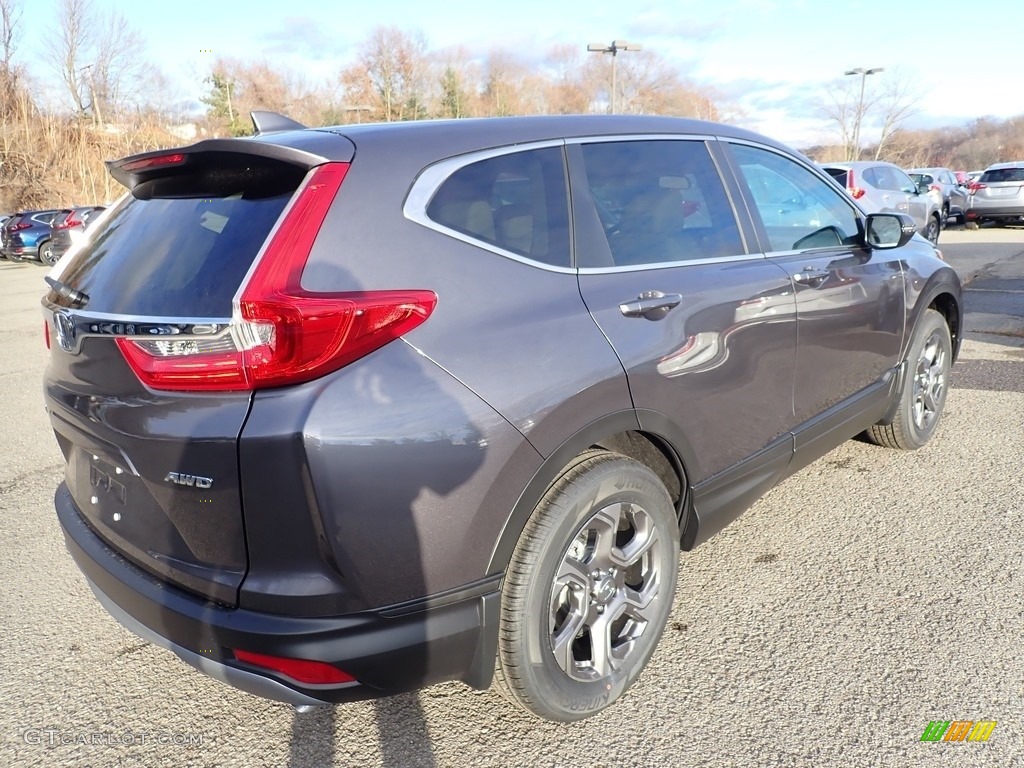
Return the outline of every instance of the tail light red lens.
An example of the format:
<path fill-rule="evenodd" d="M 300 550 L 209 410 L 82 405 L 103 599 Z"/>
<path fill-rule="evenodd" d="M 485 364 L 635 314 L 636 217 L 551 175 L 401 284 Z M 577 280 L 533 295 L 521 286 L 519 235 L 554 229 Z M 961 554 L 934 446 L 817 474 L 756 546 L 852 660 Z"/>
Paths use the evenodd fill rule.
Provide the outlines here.
<path fill-rule="evenodd" d="M 852 168 L 847 173 L 847 188 L 850 195 L 855 199 L 859 199 L 865 195 L 865 190 L 856 186 L 855 181 L 855 174 Z"/>
<path fill-rule="evenodd" d="M 55 229 L 66 229 L 82 225 L 84 223 L 75 217 L 75 212 L 69 212 L 65 218 L 55 225 Z"/>
<path fill-rule="evenodd" d="M 12 225 L 8 227 L 8 231 L 13 232 L 20 231 L 31 227 L 31 223 L 23 221 L 16 224 Z"/>
<path fill-rule="evenodd" d="M 354 677 L 332 665 L 325 662 L 274 656 L 235 649 L 232 654 L 241 662 L 279 673 L 300 683 L 319 685 L 341 684 L 356 682 Z"/>
<path fill-rule="evenodd" d="M 979 190 L 986 187 L 986 185 L 979 183 L 975 181 L 971 181 L 968 186 L 968 190 L 969 194 L 975 194 Z"/>
<path fill-rule="evenodd" d="M 937 184 L 931 184 L 928 188 L 932 191 L 941 192 L 941 186 Z"/>
<path fill-rule="evenodd" d="M 303 383 L 333 372 L 396 339 L 426 321 L 438 301 L 433 291 L 405 290 L 338 293 L 310 292 L 301 287 L 301 276 L 315 239 L 348 170 L 348 164 L 332 163 L 318 167 L 289 210 L 244 289 L 238 303 L 239 320 L 215 337 L 166 337 L 158 339 L 116 339 L 123 355 L 142 382 L 152 389 L 176 391 L 211 391 L 252 390 Z"/>

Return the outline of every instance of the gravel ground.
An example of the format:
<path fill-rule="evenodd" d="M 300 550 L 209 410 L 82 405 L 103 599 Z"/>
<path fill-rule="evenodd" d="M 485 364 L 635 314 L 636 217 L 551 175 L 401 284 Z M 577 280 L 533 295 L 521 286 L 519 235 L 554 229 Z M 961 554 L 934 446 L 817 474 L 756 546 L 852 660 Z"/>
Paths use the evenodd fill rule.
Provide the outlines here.
<path fill-rule="evenodd" d="M 8 456 L 0 475 L 0 766 L 520 766 L 1024 766 L 1024 553 L 1021 467 L 1024 450 L 1024 350 L 1014 335 L 970 337 L 955 369 L 946 414 L 933 445 L 906 455 L 851 441 L 774 489 L 743 517 L 704 546 L 682 556 L 678 595 L 665 637 L 645 674 L 622 702 L 594 719 L 570 726 L 541 723 L 512 708 L 497 695 L 450 683 L 413 695 L 302 714 L 217 684 L 120 628 L 97 604 L 65 550 L 50 502 L 63 469 L 42 409 L 39 378 L 45 361 L 38 304 L 42 269 L 0 262 L 0 441 Z M 930 720 L 997 720 L 988 743 L 922 743 L 919 738 Z M 971 252 L 987 246 L 970 241 L 985 231 L 955 233 Z M 969 270 L 990 268 L 984 256 L 972 256 Z M 1017 232 L 1016 253 L 1024 249 L 1024 232 Z"/>

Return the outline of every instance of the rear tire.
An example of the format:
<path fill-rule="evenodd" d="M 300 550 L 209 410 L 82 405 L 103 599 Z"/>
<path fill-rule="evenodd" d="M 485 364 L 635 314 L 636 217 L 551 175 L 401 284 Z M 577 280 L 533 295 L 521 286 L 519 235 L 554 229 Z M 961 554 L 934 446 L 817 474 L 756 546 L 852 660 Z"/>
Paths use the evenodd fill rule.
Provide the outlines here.
<path fill-rule="evenodd" d="M 50 240 L 47 240 L 39 245 L 38 253 L 39 255 L 39 263 L 44 266 L 52 266 L 57 262 L 53 255 L 53 252 Z"/>
<path fill-rule="evenodd" d="M 589 451 L 576 459 L 548 490 L 530 518 L 515 548 L 502 589 L 498 654 L 496 661 L 496 686 L 512 702 L 539 717 L 564 723 L 593 716 L 620 698 L 637 679 L 657 645 L 672 606 L 678 571 L 679 533 L 674 504 L 658 476 L 647 467 L 625 456 L 605 451 Z"/>
<path fill-rule="evenodd" d="M 952 342 L 945 318 L 936 310 L 926 309 L 915 329 L 906 361 L 906 370 L 898 397 L 899 403 L 896 415 L 890 425 L 873 425 L 866 433 L 870 440 L 880 446 L 902 450 L 915 450 L 925 446 L 939 424 L 949 386 L 949 375 L 952 358 Z"/>

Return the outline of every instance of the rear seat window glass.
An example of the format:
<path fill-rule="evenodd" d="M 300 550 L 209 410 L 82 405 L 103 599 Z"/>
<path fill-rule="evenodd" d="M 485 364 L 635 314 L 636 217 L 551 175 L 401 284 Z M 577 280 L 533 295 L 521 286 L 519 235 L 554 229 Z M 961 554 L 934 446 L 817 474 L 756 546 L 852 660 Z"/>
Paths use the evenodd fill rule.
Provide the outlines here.
<path fill-rule="evenodd" d="M 613 266 L 624 266 L 667 263 L 742 254 L 744 250 L 733 210 L 719 175 L 704 143 L 700 141 L 668 141 L 652 140 L 584 144 L 582 153 L 589 191 L 606 236 Z"/>
<path fill-rule="evenodd" d="M 457 170 L 438 188 L 427 208 L 427 216 L 437 223 L 481 242 L 545 264 L 566 267 L 570 266 L 568 203 L 561 148 L 552 147 L 508 154 L 472 163 Z"/>

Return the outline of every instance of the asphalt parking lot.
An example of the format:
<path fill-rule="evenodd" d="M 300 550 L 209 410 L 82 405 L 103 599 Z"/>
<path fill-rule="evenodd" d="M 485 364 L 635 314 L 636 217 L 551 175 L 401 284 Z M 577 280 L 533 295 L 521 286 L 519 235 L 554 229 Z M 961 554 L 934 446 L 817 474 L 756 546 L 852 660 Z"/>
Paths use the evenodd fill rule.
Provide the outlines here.
<path fill-rule="evenodd" d="M 967 334 L 939 434 L 923 451 L 901 455 L 854 440 L 787 480 L 708 544 L 682 556 L 678 594 L 667 631 L 649 669 L 622 702 L 596 718 L 572 726 L 541 723 L 512 708 L 499 695 L 449 683 L 413 695 L 304 713 L 226 688 L 124 630 L 100 608 L 65 550 L 51 503 L 63 466 L 43 411 L 40 380 L 46 357 L 39 304 L 44 270 L 0 261 L 0 603 L 0 766 L 567 766 L 1024 766 L 1024 229 L 944 232 L 940 247 L 969 285 Z M 998 723 L 987 743 L 926 743 L 921 733 L 934 720 L 989 720 Z"/>

